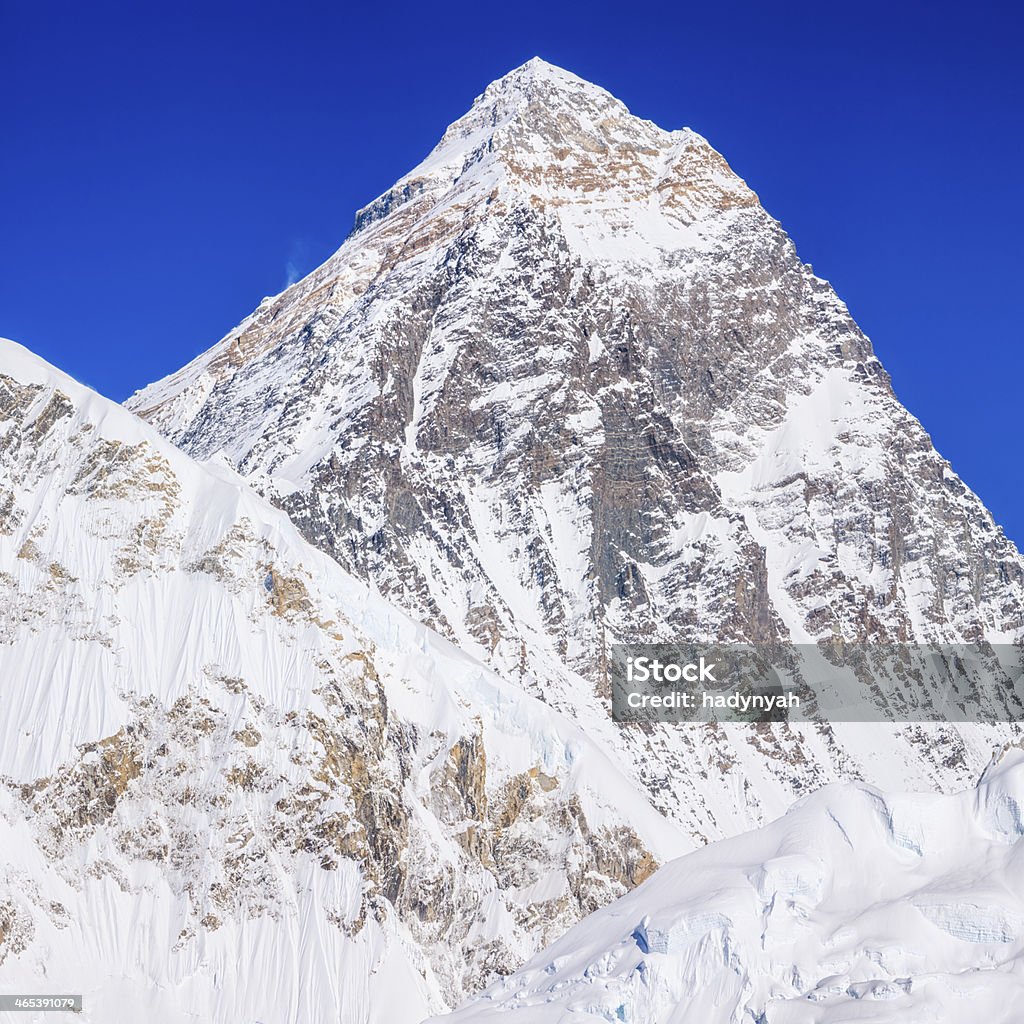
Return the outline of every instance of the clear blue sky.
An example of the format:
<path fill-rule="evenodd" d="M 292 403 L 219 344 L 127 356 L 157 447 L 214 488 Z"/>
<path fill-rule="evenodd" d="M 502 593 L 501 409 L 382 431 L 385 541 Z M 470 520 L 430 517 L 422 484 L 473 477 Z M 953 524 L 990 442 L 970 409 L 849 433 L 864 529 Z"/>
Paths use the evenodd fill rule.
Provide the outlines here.
<path fill-rule="evenodd" d="M 560 3 L 274 4 L 49 3 L 44 0 L 0 0 L 0 333 L 13 337 L 116 400 L 172 370 L 215 341 L 293 273 L 306 273 L 340 245 L 356 211 L 419 160 L 489 81 L 536 54 L 609 88 L 636 113 L 669 128 L 692 126 L 718 147 L 790 232 L 804 258 L 836 285 L 892 375 L 898 394 L 1018 543 L 1024 542 L 1024 488 L 1021 484 L 1022 293 L 1024 65 L 1021 55 L 1022 16 L 1013 5 L 925 3 L 672 3 L 641 6 Z"/>

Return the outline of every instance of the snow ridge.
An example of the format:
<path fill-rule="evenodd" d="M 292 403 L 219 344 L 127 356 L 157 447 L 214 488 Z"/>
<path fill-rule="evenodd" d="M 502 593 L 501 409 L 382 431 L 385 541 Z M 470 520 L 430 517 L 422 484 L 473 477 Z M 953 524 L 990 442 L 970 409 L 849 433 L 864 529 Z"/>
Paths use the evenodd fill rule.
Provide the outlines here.
<path fill-rule="evenodd" d="M 630 1024 L 708 1024 L 733 1021 L 810 1022 L 925 1020 L 1010 1022 L 1018 1020 L 1024 973 L 1024 908 L 1019 841 L 1024 832 L 993 829 L 989 808 L 1019 803 L 1024 782 L 1024 755 L 1017 747 L 1001 756 L 975 789 L 951 796 L 887 794 L 861 784 L 832 785 L 799 802 L 782 818 L 761 830 L 725 841 L 671 863 L 635 891 L 581 923 L 513 975 L 498 982 L 440 1024 L 499 1021 L 515 1024 L 620 1021 Z M 909 833 L 917 838 L 910 848 L 902 838 Z"/>
<path fill-rule="evenodd" d="M 0 781 L 0 987 L 33 992 L 59 973 L 61 988 L 85 994 L 85 1019 L 99 1022 L 134 1015 L 163 1024 L 195 1019 L 307 1021 L 337 1017 L 354 1022 L 416 1021 L 476 991 L 494 971 L 628 888 L 688 845 L 573 721 L 558 715 L 397 609 L 302 540 L 292 523 L 219 461 L 200 466 L 123 408 L 106 401 L 10 341 L 0 341 Z"/>

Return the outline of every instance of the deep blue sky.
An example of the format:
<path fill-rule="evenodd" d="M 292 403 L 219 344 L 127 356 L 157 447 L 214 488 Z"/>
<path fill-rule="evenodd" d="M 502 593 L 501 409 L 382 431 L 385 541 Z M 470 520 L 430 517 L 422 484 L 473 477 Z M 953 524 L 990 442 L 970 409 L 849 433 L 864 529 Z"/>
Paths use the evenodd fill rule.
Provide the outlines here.
<path fill-rule="evenodd" d="M 1019 473 L 1022 348 L 1022 16 L 1008 4 L 684 3 L 637 6 L 546 2 L 503 4 L 119 4 L 0 0 L 0 329 L 118 401 L 207 348 L 293 273 L 307 273 L 341 244 L 356 210 L 416 163 L 489 81 L 536 54 L 609 88 L 636 113 L 669 128 L 687 125 L 703 133 L 750 183 L 820 274 L 830 279 L 873 341 L 902 399 L 1018 543 L 1024 542 L 1024 495 Z"/>

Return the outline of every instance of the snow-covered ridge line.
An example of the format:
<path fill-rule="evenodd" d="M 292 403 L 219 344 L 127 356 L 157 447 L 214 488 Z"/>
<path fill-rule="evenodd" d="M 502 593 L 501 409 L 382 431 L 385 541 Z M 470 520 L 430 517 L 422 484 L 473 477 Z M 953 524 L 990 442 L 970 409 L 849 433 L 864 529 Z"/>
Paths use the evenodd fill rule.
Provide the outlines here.
<path fill-rule="evenodd" d="M 624 1024 L 723 1024 L 746 1021 L 774 1024 L 925 1020 L 967 1024 L 979 1020 L 1016 1024 L 1024 998 L 1024 860 L 1021 855 L 1024 754 L 1018 748 L 997 755 L 976 788 L 952 796 L 887 794 L 867 785 L 831 785 L 798 803 L 781 819 L 757 831 L 720 842 L 665 866 L 638 889 L 588 918 L 516 972 L 436 1024 L 558 1024 L 620 1021 Z"/>
<path fill-rule="evenodd" d="M 43 972 L 86 996 L 86 1021 L 133 1017 L 169 1024 L 191 1019 L 308 1021 L 336 1016 L 342 1006 L 345 1021 L 411 1024 L 478 989 L 496 969 L 642 879 L 661 861 L 690 846 L 582 730 L 399 610 L 303 540 L 290 520 L 217 460 L 201 466 L 131 415 L 11 342 L 0 341 L 0 944 L 0 987 L 33 992 Z M 147 922 L 142 953 L 135 943 L 137 914 Z"/>

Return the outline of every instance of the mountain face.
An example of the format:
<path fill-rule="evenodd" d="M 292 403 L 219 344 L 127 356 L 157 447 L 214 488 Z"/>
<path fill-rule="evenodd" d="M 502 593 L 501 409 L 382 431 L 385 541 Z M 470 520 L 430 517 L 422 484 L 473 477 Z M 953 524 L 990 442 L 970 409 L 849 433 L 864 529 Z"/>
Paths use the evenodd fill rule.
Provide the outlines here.
<path fill-rule="evenodd" d="M 399 611 L 303 541 L 287 517 L 260 498 L 222 461 L 198 465 L 145 424 L 10 342 L 0 340 L 0 989 L 9 992 L 82 992 L 87 1021 L 347 1022 L 413 1023 L 477 991 L 586 914 L 621 895 L 689 846 L 573 721 L 552 710 Z"/>
<path fill-rule="evenodd" d="M 635 891 L 571 930 L 548 950 L 443 1021 L 447 1024 L 559 1024 L 612 1021 L 628 1024 L 700 1024 L 747 1021 L 759 1024 L 836 1024 L 840 1022 L 977 1021 L 1010 1024 L 1020 1020 L 1024 942 L 1024 861 L 1021 857 L 1024 757 L 1018 748 L 993 763 L 976 789 L 952 796 L 887 794 L 863 785 L 830 786 L 801 801 L 781 819 L 758 832 L 730 839 L 671 863 Z"/>
<path fill-rule="evenodd" d="M 182 370 L 135 395 L 127 404 L 192 456 L 224 458 L 342 567 L 548 705 L 572 715 L 694 843 L 740 831 L 774 816 L 810 789 L 842 777 L 943 789 L 982 771 L 999 730 L 871 727 L 619 730 L 608 721 L 606 658 L 615 641 L 710 640 L 1017 641 L 1024 637 L 1024 562 L 899 401 L 868 342 L 831 288 L 800 261 L 789 238 L 720 155 L 692 130 L 667 131 L 635 117 L 605 91 L 536 59 L 491 85 L 420 165 L 357 215 L 353 233 L 323 267 L 260 307 L 227 337 Z"/>
<path fill-rule="evenodd" d="M 601 89 L 535 60 L 489 87 L 421 165 L 358 214 L 353 233 L 327 264 L 259 309 L 209 352 L 128 403 L 151 427 L 8 342 L 0 342 L 0 980 L 3 990 L 84 992 L 87 1020 L 405 1023 L 448 1010 L 517 967 L 453 1019 L 578 1020 L 797 1022 L 946 1012 L 961 997 L 998 1021 L 1011 999 L 1024 912 L 1017 901 L 1022 763 L 1013 754 L 991 767 L 973 795 L 890 798 L 867 783 L 935 791 L 975 778 L 1018 727 L 746 726 L 619 728 L 608 719 L 607 650 L 616 640 L 1024 641 L 1024 562 L 898 401 L 869 344 L 829 286 L 800 262 L 786 234 L 703 138 L 642 122 Z M 795 798 L 844 778 L 763 831 L 673 859 L 783 813 Z"/>

